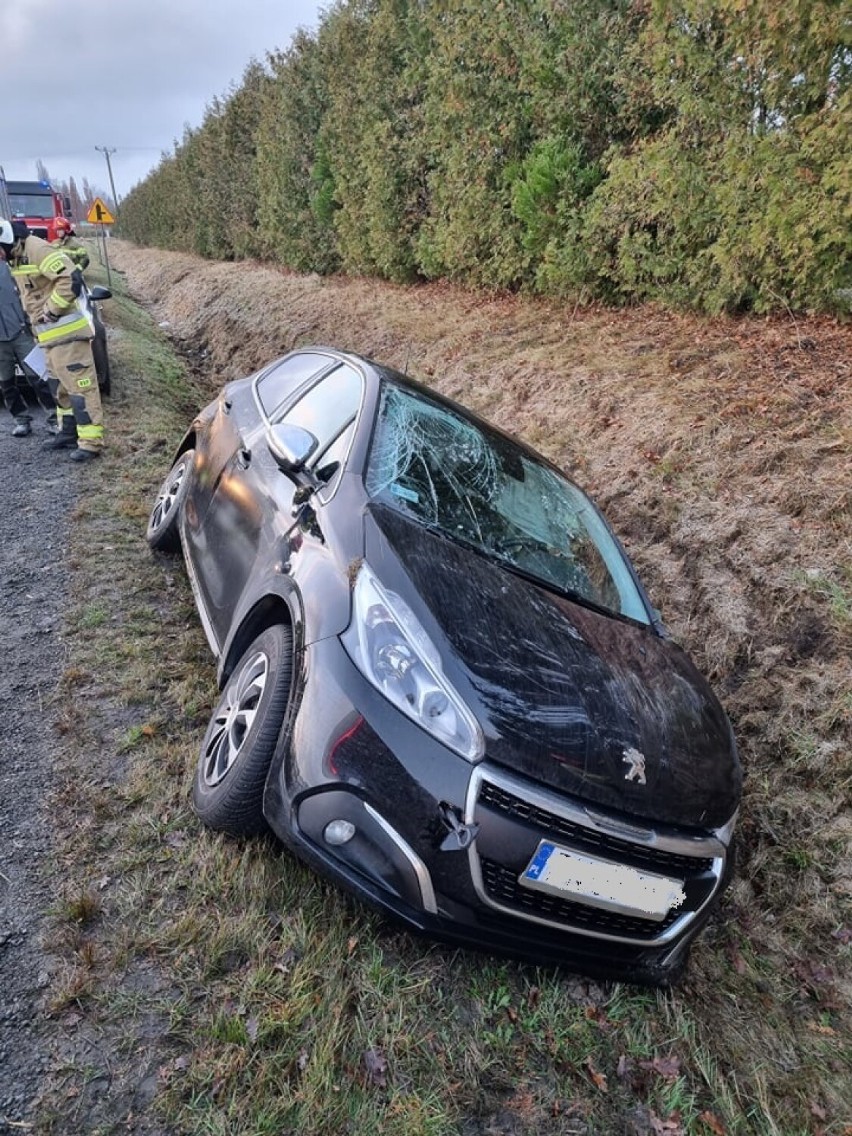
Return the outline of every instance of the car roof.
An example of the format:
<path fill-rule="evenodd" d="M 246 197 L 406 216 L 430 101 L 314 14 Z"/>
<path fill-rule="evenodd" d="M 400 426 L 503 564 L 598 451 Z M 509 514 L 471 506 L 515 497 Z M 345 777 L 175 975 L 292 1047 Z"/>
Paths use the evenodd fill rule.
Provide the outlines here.
<path fill-rule="evenodd" d="M 361 369 L 367 378 L 378 385 L 387 382 L 429 399 L 455 412 L 486 432 L 496 433 L 538 461 L 551 467 L 573 483 L 573 480 L 567 472 L 517 435 L 479 414 L 466 405 L 411 376 L 365 355 L 320 344 L 298 347 L 287 354 L 322 353 L 342 362 L 347 362 Z"/>

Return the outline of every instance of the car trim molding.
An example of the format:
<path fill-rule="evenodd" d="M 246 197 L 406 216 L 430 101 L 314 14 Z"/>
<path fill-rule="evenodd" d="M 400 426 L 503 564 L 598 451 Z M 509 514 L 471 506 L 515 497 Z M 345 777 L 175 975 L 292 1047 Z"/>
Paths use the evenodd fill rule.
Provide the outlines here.
<path fill-rule="evenodd" d="M 718 892 L 724 877 L 726 847 L 715 835 L 689 837 L 660 832 L 652 828 L 643 829 L 632 825 L 619 832 L 620 838 L 643 848 L 654 848 L 679 855 L 712 860 L 712 871 L 715 881 L 704 901 L 678 918 L 658 936 L 643 938 L 609 933 L 550 919 L 500 903 L 490 896 L 485 886 L 476 839 L 468 850 L 469 866 L 474 889 L 484 904 L 517 920 L 532 922 L 553 928 L 565 933 L 650 948 L 661 946 L 680 937 L 686 929 L 712 902 Z M 468 787 L 465 809 L 465 822 L 472 825 L 475 821 L 475 812 L 483 784 L 487 782 L 525 801 L 581 827 L 605 834 L 614 834 L 618 821 L 608 822 L 602 813 L 594 813 L 561 795 L 483 763 L 474 768 Z"/>
<path fill-rule="evenodd" d="M 181 524 L 180 535 L 182 545 L 184 562 L 204 633 L 214 657 L 219 660 L 221 653 L 221 649 L 213 629 L 213 625 L 208 613 L 204 599 L 200 589 L 192 559 L 188 552 L 188 548 L 183 529 L 183 524 Z"/>
<path fill-rule="evenodd" d="M 364 801 L 364 809 L 382 829 L 397 846 L 410 864 L 416 876 L 420 890 L 423 910 L 434 915 L 438 913 L 436 898 L 430 874 L 424 862 L 391 824 L 372 806 Z"/>

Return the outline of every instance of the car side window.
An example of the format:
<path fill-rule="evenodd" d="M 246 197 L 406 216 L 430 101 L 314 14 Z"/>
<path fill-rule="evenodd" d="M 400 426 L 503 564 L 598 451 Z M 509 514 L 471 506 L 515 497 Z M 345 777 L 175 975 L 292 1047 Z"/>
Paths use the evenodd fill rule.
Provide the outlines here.
<path fill-rule="evenodd" d="M 303 352 L 284 359 L 261 377 L 256 384 L 257 395 L 264 413 L 271 418 L 275 413 L 306 381 L 332 363 L 332 358 L 316 352 Z"/>
<path fill-rule="evenodd" d="M 282 423 L 299 426 L 313 434 L 319 442 L 318 453 L 322 454 L 356 416 L 362 398 L 363 380 L 359 372 L 349 365 L 341 364 L 316 383 L 286 410 L 278 420 Z"/>
<path fill-rule="evenodd" d="M 322 452 L 318 453 L 312 461 L 311 466 L 316 476 L 325 486 L 329 486 L 334 481 L 344 462 L 348 453 L 355 430 L 355 421 L 354 417 Z"/>

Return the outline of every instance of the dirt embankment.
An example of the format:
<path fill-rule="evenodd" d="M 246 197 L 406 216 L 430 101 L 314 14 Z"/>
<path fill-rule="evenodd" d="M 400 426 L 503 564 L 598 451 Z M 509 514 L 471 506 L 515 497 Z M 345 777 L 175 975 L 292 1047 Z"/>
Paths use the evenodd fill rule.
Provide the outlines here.
<path fill-rule="evenodd" d="M 220 383 L 248 372 L 298 344 L 325 343 L 367 354 L 415 375 L 527 439 L 569 470 L 593 493 L 626 544 L 670 629 L 714 681 L 734 722 L 746 768 L 742 872 L 731 899 L 745 925 L 759 923 L 766 948 L 788 956 L 794 943 L 813 966 L 813 942 L 823 943 L 822 960 L 833 974 L 838 928 L 847 927 L 851 869 L 847 799 L 852 766 L 852 685 L 849 662 L 852 597 L 852 469 L 852 328 L 825 318 L 703 319 L 646 308 L 621 312 L 567 307 L 510 297 L 486 298 L 443 285 L 406 288 L 360 280 L 295 276 L 261 264 L 205 262 L 187 255 L 141 250 L 114 240 L 111 257 L 135 293 Z M 791 860 L 789 850 L 798 844 L 827 850 Z"/>

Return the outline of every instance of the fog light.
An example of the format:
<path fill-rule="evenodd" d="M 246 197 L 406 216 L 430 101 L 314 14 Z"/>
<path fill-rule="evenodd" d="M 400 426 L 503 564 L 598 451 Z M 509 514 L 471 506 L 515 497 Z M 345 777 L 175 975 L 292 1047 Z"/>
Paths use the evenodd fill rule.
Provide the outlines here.
<path fill-rule="evenodd" d="M 340 846 L 350 841 L 355 834 L 356 828 L 352 822 L 344 819 L 337 819 L 330 822 L 324 829 L 323 836 L 326 843 L 333 846 Z"/>

